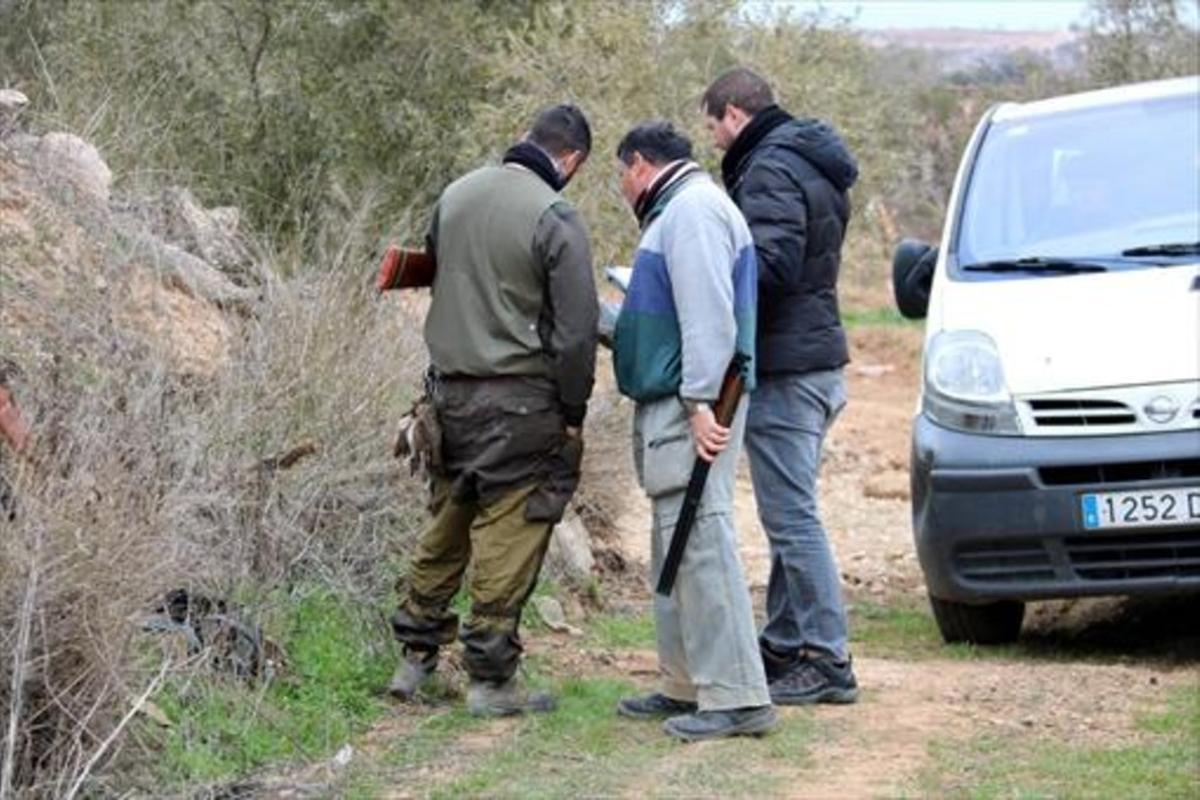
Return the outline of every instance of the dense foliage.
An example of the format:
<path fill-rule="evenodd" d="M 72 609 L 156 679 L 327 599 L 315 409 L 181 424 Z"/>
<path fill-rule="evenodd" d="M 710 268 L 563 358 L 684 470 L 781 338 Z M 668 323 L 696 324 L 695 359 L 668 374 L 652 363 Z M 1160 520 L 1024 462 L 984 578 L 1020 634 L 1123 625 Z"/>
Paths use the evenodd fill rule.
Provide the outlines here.
<path fill-rule="evenodd" d="M 294 263 L 336 238 L 336 228 L 370 205 L 369 227 L 381 237 L 414 235 L 431 200 L 451 176 L 501 151 L 541 104 L 569 98 L 585 107 L 596 128 L 597 156 L 571 191 L 592 222 L 602 260 L 618 258 L 631 241 L 629 219 L 613 187 L 609 155 L 627 125 L 649 116 L 666 116 L 692 132 L 709 167 L 717 158 L 703 133 L 696 102 L 708 80 L 732 64 L 752 64 L 773 78 L 786 108 L 832 120 L 845 134 L 863 164 L 855 235 L 887 238 L 890 231 L 880 212 L 926 234 L 935 228 L 958 151 L 977 114 L 993 99 L 1030 97 L 1082 86 L 1196 71 L 1194 31 L 1182 25 L 1175 0 L 1107 0 L 1097 3 L 1091 26 L 1083 35 L 1086 70 L 1061 70 L 1034 53 L 980 64 L 974 73 L 943 76 L 927 54 L 872 48 L 844 23 L 827 14 L 789 17 L 732 2 L 653 0 L 641 3 L 458 0 L 432 4 L 391 0 L 335 0 L 277 3 L 261 0 L 163 0 L 153 3 L 4 0 L 0 5 L 0 84 L 17 86 L 31 96 L 36 117 L 46 127 L 76 131 L 95 142 L 126 186 L 171 182 L 189 184 L 207 202 L 242 206 L 259 231 L 296 247 Z"/>

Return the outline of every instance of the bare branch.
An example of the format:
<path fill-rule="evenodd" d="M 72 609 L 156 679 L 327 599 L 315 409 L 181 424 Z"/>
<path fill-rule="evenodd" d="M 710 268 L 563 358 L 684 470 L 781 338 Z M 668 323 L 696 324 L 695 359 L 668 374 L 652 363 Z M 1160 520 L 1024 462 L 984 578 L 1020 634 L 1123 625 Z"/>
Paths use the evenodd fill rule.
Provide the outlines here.
<path fill-rule="evenodd" d="M 35 547 L 34 555 L 31 561 L 26 583 L 26 588 L 18 621 L 18 638 L 12 654 L 13 666 L 10 693 L 11 700 L 4 757 L 0 769 L 0 800 L 6 800 L 12 796 L 18 728 L 22 713 L 25 677 L 28 658 L 29 643 L 40 574 L 38 560 L 39 547 Z M 41 537 L 38 533 L 38 546 Z"/>
<path fill-rule="evenodd" d="M 100 744 L 76 776 L 75 781 L 65 796 L 64 800 L 71 800 L 75 797 L 92 770 L 133 718 L 141 709 L 150 696 L 159 688 L 171 665 L 171 661 L 168 659 L 163 662 L 162 668 L 118 724 Z"/>

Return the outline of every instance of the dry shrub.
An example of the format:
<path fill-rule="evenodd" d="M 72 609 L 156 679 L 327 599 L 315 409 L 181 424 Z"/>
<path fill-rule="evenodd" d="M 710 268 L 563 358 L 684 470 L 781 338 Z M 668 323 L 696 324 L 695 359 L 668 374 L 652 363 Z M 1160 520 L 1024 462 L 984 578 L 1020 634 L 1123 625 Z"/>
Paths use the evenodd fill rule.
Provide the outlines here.
<path fill-rule="evenodd" d="M 151 267 L 129 259 L 119 238 L 48 216 L 41 236 L 60 237 L 65 229 L 86 239 L 74 250 L 99 253 L 86 280 L 36 281 L 29 277 L 67 269 L 37 237 L 25 243 L 27 271 L 6 259 L 0 266 L 6 309 L 22 302 L 19 323 L 0 327 L 0 353 L 18 368 L 8 381 L 36 432 L 31 460 L 0 453 L 0 479 L 12 487 L 16 512 L 0 517 L 0 764 L 0 798 L 14 793 L 58 797 L 76 793 L 124 743 L 120 734 L 137 700 L 170 670 L 195 668 L 151 652 L 139 631 L 139 619 L 165 591 L 178 587 L 252 603 L 272 588 L 315 583 L 375 605 L 386 595 L 419 516 L 420 492 L 397 490 L 398 470 L 388 451 L 393 425 L 414 390 L 425 357 L 415 323 L 396 303 L 372 297 L 370 265 L 358 230 L 341 237 L 345 246 L 274 287 L 251 318 L 224 317 L 230 331 L 227 360 L 201 368 L 178 352 L 180 342 L 129 322 L 153 312 L 157 296 L 163 315 L 181 311 L 157 292 L 132 295 L 137 314 L 129 315 L 127 286 L 144 284 Z M 278 457 L 307 442 L 316 450 L 284 470 Z"/>

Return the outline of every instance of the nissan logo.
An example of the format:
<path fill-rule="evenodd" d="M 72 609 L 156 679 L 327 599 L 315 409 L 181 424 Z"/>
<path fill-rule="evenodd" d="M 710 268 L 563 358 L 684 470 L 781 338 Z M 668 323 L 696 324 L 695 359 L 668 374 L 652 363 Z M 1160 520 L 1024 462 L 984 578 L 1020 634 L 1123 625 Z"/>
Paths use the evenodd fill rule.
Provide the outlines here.
<path fill-rule="evenodd" d="M 1180 406 L 1178 402 L 1169 396 L 1157 396 L 1146 403 L 1143 410 L 1147 418 L 1154 422 L 1162 424 L 1170 422 L 1178 413 Z"/>

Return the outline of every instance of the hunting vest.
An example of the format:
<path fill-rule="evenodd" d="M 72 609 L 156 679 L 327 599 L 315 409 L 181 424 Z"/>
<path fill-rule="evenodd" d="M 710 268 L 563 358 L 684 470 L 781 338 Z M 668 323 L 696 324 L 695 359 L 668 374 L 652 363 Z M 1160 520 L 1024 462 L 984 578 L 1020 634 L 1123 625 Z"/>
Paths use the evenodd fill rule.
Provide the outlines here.
<path fill-rule="evenodd" d="M 540 178 L 525 169 L 509 166 L 487 166 L 474 171 L 453 182 L 439 200 L 436 239 L 437 270 L 433 288 L 433 298 L 423 331 L 434 368 L 444 375 L 484 377 L 523 375 L 549 375 L 538 325 L 543 310 L 546 278 L 545 270 L 533 247 L 539 219 L 561 197 Z"/>

